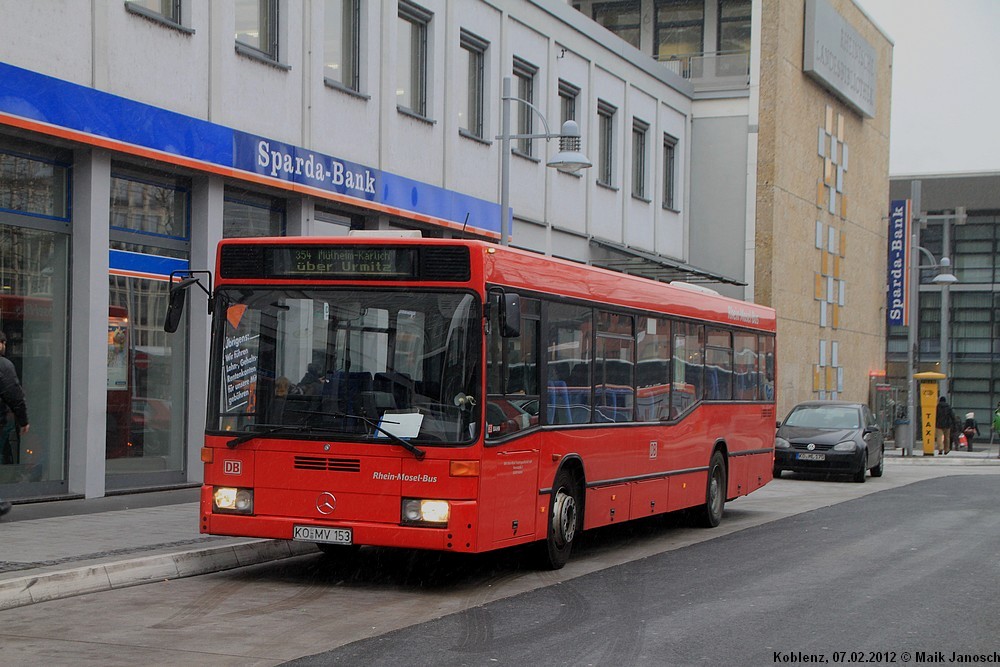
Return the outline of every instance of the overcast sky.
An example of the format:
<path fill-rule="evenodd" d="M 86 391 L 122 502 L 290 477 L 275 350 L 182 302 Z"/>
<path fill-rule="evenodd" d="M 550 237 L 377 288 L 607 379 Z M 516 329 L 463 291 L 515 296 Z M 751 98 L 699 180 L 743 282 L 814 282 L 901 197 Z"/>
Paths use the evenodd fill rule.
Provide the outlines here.
<path fill-rule="evenodd" d="M 894 42 L 890 154 L 890 175 L 930 174 L 960 172 L 1000 171 L 1000 9 L 1000 0 L 855 0 Z"/>

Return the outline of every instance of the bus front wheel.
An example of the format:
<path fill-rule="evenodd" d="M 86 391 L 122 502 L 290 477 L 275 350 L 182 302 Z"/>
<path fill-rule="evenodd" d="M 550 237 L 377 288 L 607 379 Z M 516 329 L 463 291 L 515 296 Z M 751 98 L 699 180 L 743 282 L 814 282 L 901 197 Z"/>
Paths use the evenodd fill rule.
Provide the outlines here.
<path fill-rule="evenodd" d="M 695 518 L 697 525 L 708 528 L 716 527 L 721 523 L 727 491 L 727 486 L 725 462 L 721 451 L 715 451 L 712 456 L 708 470 L 708 475 L 706 489 L 706 503 L 695 510 Z"/>
<path fill-rule="evenodd" d="M 548 569 L 561 569 L 568 561 L 573 542 L 580 524 L 582 506 L 580 499 L 580 487 L 574 476 L 564 468 L 557 474 L 553 484 L 547 526 L 547 531 L 542 558 L 542 565 Z"/>

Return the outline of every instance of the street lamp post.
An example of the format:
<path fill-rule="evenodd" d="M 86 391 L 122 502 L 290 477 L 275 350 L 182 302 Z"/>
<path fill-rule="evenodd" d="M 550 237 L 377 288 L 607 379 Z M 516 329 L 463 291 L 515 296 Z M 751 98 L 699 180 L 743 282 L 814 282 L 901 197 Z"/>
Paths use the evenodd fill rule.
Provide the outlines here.
<path fill-rule="evenodd" d="M 958 278 L 952 273 L 950 259 L 947 255 L 949 250 L 947 221 L 953 216 L 942 216 L 945 221 L 943 253 L 940 263 L 935 260 L 933 254 L 919 244 L 920 225 L 930 217 L 920 215 L 921 182 L 917 180 L 911 183 L 912 231 L 909 257 L 910 265 L 910 306 L 907 342 L 907 368 L 908 379 L 907 417 L 911 427 L 910 432 L 903 444 L 903 455 L 911 455 L 915 436 L 919 432 L 917 426 L 916 397 L 917 393 L 915 376 L 918 357 L 917 353 L 919 318 L 919 280 L 921 268 L 931 268 L 940 270 L 931 282 L 941 285 L 941 339 L 940 370 L 942 374 L 947 374 L 949 337 L 948 309 L 949 286 L 958 282 Z M 921 265 L 919 253 L 924 253 L 930 260 L 930 264 Z"/>
<path fill-rule="evenodd" d="M 500 241 L 503 246 L 508 244 L 511 230 L 509 194 L 510 166 L 510 142 L 514 139 L 524 139 L 541 138 L 547 141 L 553 138 L 559 138 L 560 151 L 546 165 L 572 173 L 592 166 L 590 160 L 580 152 L 581 133 L 578 124 L 570 119 L 563 123 L 560 133 L 556 134 L 550 132 L 544 116 L 537 108 L 528 101 L 511 96 L 511 77 L 503 77 L 502 84 L 501 133 L 495 138 L 501 141 L 501 189 L 500 204 L 501 208 Z M 545 133 L 537 134 L 510 134 L 512 100 L 524 104 L 538 115 L 545 129 Z"/>

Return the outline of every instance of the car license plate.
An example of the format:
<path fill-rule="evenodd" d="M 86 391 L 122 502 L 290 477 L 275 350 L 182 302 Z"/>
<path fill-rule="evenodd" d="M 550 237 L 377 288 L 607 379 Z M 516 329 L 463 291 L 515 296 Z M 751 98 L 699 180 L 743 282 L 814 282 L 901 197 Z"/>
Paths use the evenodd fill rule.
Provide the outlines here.
<path fill-rule="evenodd" d="M 797 453 L 796 458 L 797 460 L 810 461 L 825 461 L 825 454 L 823 453 L 805 452 L 807 453 Z"/>
<path fill-rule="evenodd" d="M 351 545 L 353 542 L 352 530 L 344 528 L 327 528 L 312 526 L 295 525 L 293 528 L 293 540 L 299 541 L 325 543 L 347 545 Z"/>

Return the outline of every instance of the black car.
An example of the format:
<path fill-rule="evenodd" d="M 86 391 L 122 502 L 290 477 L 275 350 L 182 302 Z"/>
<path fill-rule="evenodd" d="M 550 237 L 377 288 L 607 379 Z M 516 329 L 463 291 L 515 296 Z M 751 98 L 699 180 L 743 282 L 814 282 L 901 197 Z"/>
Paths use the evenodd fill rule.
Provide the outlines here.
<path fill-rule="evenodd" d="M 821 400 L 804 402 L 795 406 L 778 426 L 775 444 L 774 477 L 778 478 L 783 470 L 808 473 L 819 473 L 851 475 L 854 482 L 864 483 L 866 471 L 870 471 L 873 478 L 883 475 L 884 455 L 883 435 L 872 412 L 865 404 L 840 401 Z"/>

